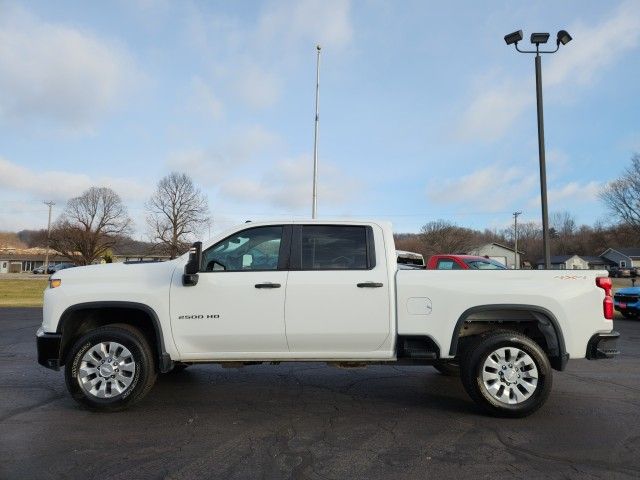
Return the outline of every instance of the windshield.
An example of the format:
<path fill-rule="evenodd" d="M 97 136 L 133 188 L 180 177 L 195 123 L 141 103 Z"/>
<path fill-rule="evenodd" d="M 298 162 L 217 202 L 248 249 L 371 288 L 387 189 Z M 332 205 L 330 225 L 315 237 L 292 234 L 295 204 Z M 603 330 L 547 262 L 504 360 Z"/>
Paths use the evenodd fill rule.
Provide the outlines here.
<path fill-rule="evenodd" d="M 506 269 L 506 266 L 496 261 L 489 259 L 480 259 L 476 260 L 466 260 L 465 263 L 472 269 L 479 269 L 483 270 L 485 269 L 489 270 Z"/>

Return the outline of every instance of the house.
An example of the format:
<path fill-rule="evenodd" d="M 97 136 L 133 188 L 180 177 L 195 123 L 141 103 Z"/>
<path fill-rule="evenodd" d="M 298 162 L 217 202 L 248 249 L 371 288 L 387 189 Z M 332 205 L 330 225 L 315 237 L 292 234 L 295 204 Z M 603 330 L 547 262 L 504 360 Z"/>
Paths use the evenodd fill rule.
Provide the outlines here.
<path fill-rule="evenodd" d="M 582 256 L 580 257 L 588 262 L 589 269 L 594 270 L 609 270 L 613 266 L 615 266 L 615 263 L 603 257 L 599 256 Z"/>
<path fill-rule="evenodd" d="M 588 262 L 579 256 L 577 255 L 559 255 L 550 257 L 551 269 L 560 270 L 589 269 Z M 538 269 L 544 269 L 545 262 L 544 259 L 539 259 L 536 263 Z"/>
<path fill-rule="evenodd" d="M 29 272 L 38 267 L 44 265 L 46 256 L 46 249 L 37 247 L 31 248 L 22 248 L 6 247 L 0 249 L 0 273 L 16 273 Z M 169 256 L 165 255 L 145 253 L 138 251 L 131 252 L 126 251 L 112 254 L 112 258 L 114 262 L 140 262 L 161 261 L 168 260 Z M 69 259 L 53 249 L 49 249 L 49 265 L 54 265 L 69 262 Z"/>
<path fill-rule="evenodd" d="M 630 248 L 610 248 L 603 252 L 600 256 L 615 265 L 621 268 L 640 267 L 640 248 L 636 247 Z"/>
<path fill-rule="evenodd" d="M 516 264 L 521 265 L 521 256 L 525 253 L 519 250 L 516 256 L 514 249 L 505 245 L 493 242 L 494 243 L 488 243 L 474 248 L 467 252 L 468 255 L 476 255 L 490 258 L 503 264 L 508 268 L 515 268 Z"/>
<path fill-rule="evenodd" d="M 15 273 L 28 272 L 37 267 L 41 266 L 45 263 L 46 253 L 46 249 L 37 247 L 24 249 L 11 247 L 0 248 L 0 273 Z M 53 250 L 49 250 L 49 264 L 52 265 L 68 262 L 67 258 Z"/>
<path fill-rule="evenodd" d="M 593 256 L 564 255 L 550 256 L 551 269 L 562 270 L 607 270 L 615 264 L 603 257 Z M 538 269 L 544 269 L 544 259 L 539 259 L 536 263 Z"/>

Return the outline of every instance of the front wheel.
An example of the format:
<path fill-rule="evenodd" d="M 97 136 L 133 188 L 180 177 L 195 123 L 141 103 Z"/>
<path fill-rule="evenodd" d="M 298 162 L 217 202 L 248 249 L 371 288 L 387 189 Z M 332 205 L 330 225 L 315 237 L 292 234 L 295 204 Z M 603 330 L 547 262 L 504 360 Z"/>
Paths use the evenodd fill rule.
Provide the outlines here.
<path fill-rule="evenodd" d="M 505 417 L 523 417 L 529 415 L 541 407 L 549 396 L 552 384 L 552 375 L 550 363 L 545 353 L 533 340 L 517 332 L 497 331 L 480 337 L 465 353 L 462 364 L 461 373 L 462 381 L 466 391 L 472 399 L 490 414 Z"/>
<path fill-rule="evenodd" d="M 152 352 L 146 339 L 140 331 L 126 324 L 115 324 L 98 328 L 89 332 L 75 342 L 68 354 L 65 369 L 65 377 L 68 390 L 74 399 L 90 409 L 104 411 L 119 411 L 127 408 L 143 398 L 153 385 L 157 376 Z"/>

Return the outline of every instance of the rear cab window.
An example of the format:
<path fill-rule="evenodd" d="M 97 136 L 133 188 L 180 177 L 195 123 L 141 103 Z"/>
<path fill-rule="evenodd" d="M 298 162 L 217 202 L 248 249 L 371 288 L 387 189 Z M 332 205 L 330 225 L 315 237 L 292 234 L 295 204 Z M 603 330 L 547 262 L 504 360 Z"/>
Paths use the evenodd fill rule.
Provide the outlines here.
<path fill-rule="evenodd" d="M 292 269 L 307 270 L 367 270 L 375 267 L 375 250 L 373 242 L 373 233 L 371 227 L 367 226 L 319 225 L 302 225 L 297 227 L 293 242 L 294 248 L 292 254 Z"/>

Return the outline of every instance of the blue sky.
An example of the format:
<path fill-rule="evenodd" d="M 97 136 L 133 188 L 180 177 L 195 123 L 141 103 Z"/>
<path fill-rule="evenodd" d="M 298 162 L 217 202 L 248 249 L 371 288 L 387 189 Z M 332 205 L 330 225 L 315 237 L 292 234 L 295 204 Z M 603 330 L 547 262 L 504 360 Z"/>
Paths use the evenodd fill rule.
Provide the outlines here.
<path fill-rule="evenodd" d="M 501 228 L 511 222 L 511 211 L 524 210 L 523 221 L 540 220 L 533 56 L 519 54 L 503 43 L 504 34 L 522 28 L 527 42 L 529 32 L 567 29 L 575 39 L 553 56 L 543 57 L 543 68 L 550 211 L 570 210 L 581 224 L 610 219 L 595 195 L 603 183 L 620 175 L 634 151 L 640 151 L 640 98 L 638 94 L 640 35 L 640 2 L 582 1 L 546 2 L 300 1 L 230 2 L 222 1 L 0 2 L 0 231 L 46 226 L 45 200 L 55 200 L 54 214 L 59 213 L 67 200 L 93 184 L 113 187 L 126 202 L 140 238 L 145 236 L 144 205 L 156 182 L 172 169 L 189 173 L 209 197 L 215 232 L 245 220 L 310 216 L 316 43 L 322 44 L 319 159 L 319 217 L 373 217 L 393 221 L 396 231 L 416 231 L 427 221 L 444 218 L 472 228 Z"/>

